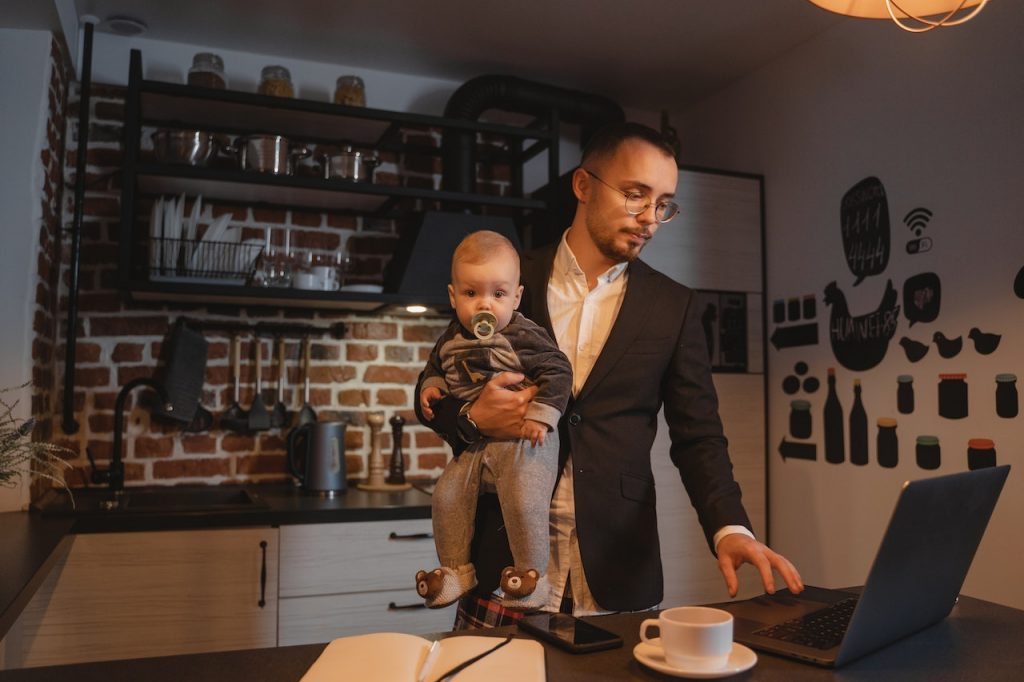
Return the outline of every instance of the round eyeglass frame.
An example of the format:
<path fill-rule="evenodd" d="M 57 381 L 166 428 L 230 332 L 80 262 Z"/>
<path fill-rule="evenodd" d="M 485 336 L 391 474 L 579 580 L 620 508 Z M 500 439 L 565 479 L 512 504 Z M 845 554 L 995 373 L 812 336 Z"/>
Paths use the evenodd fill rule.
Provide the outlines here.
<path fill-rule="evenodd" d="M 669 222 L 679 214 L 679 206 L 674 202 L 659 202 L 655 204 L 644 194 L 637 192 L 629 192 L 621 190 L 612 185 L 590 170 L 582 167 L 586 173 L 625 198 L 625 209 L 630 215 L 637 216 L 643 213 L 653 204 L 655 208 L 654 215 L 657 222 L 663 224 Z"/>

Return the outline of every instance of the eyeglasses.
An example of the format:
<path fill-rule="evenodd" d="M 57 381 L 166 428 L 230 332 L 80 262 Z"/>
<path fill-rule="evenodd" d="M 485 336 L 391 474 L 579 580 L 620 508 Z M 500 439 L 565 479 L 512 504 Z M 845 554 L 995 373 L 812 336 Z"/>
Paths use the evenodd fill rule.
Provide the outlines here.
<path fill-rule="evenodd" d="M 591 171 L 584 168 L 585 172 L 603 184 L 625 197 L 625 210 L 631 215 L 636 216 L 645 212 L 653 203 L 645 194 L 638 192 L 629 192 L 620 190 L 607 182 Z M 654 215 L 658 223 L 666 223 L 670 221 L 678 214 L 679 208 L 675 202 L 664 201 L 655 204 Z"/>

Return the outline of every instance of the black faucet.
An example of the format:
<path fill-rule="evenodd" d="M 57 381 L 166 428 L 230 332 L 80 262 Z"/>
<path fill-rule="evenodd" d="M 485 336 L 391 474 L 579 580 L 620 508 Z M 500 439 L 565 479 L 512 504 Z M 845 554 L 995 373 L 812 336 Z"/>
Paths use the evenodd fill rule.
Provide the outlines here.
<path fill-rule="evenodd" d="M 98 469 L 92 454 L 87 448 L 86 453 L 92 467 L 91 479 L 94 484 L 102 484 L 107 483 L 112 491 L 117 492 L 124 489 L 124 467 L 122 455 L 123 421 L 124 405 L 128 395 L 136 387 L 145 386 L 156 391 L 160 399 L 165 405 L 165 411 L 169 412 L 173 410 L 173 405 L 169 402 L 167 394 L 163 385 L 150 378 L 143 377 L 132 380 L 125 384 L 119 392 L 116 398 L 114 410 L 114 426 L 113 441 L 110 465 L 105 469 Z"/>

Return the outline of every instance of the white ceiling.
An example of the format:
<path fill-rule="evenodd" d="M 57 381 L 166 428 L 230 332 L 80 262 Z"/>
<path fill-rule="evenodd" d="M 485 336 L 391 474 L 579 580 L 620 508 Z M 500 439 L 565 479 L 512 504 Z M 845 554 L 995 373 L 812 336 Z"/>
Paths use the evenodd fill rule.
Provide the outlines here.
<path fill-rule="evenodd" d="M 102 19 L 117 15 L 129 15 L 147 23 L 146 38 L 461 80 L 487 73 L 502 73 L 609 96 L 628 108 L 656 110 L 684 105 L 719 89 L 844 20 L 802 0 L 362 0 L 2 0 L 12 11 L 0 24 L 36 28 L 52 16 L 52 2 L 72 7 L 79 16 L 90 14 Z"/>

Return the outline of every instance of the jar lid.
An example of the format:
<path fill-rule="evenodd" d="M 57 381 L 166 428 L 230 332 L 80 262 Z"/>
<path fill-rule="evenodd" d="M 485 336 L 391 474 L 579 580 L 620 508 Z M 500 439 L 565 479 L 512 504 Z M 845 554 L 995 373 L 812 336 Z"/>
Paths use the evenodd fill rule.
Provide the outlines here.
<path fill-rule="evenodd" d="M 897 383 L 913 383 L 913 375 L 902 374 L 897 376 Z"/>
<path fill-rule="evenodd" d="M 1017 380 L 1017 376 L 1012 373 L 1001 373 L 997 374 L 995 378 L 996 382 L 1003 383 L 1015 382 Z"/>
<path fill-rule="evenodd" d="M 989 450 L 994 449 L 994 441 L 987 438 L 974 438 L 968 440 L 968 447 L 977 450 Z"/>
<path fill-rule="evenodd" d="M 799 400 L 792 400 L 790 404 L 793 410 L 809 410 L 811 406 L 810 401 L 806 400 Z"/>
<path fill-rule="evenodd" d="M 962 380 L 966 379 L 967 375 L 966 373 L 940 373 L 939 376 L 940 380 Z"/>
<path fill-rule="evenodd" d="M 877 419 L 877 426 L 887 428 L 893 428 L 897 426 L 897 421 L 895 418 L 887 417 L 882 417 Z"/>
<path fill-rule="evenodd" d="M 349 84 L 358 86 L 359 87 L 364 87 L 363 81 L 361 77 L 353 75 L 345 75 L 338 77 L 336 84 L 340 86 Z"/>
<path fill-rule="evenodd" d="M 261 79 L 267 79 L 290 80 L 290 73 L 287 68 L 279 65 L 268 65 L 261 70 Z"/>
<path fill-rule="evenodd" d="M 938 437 L 931 435 L 921 435 L 916 438 L 917 445 L 931 446 L 938 445 L 939 441 Z"/>
<path fill-rule="evenodd" d="M 223 71 L 223 62 L 220 56 L 214 53 L 204 52 L 196 53 L 193 58 L 193 67 L 203 67 L 212 68 L 219 71 Z"/>

